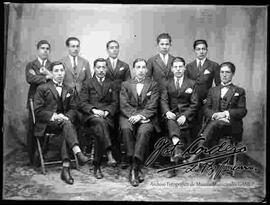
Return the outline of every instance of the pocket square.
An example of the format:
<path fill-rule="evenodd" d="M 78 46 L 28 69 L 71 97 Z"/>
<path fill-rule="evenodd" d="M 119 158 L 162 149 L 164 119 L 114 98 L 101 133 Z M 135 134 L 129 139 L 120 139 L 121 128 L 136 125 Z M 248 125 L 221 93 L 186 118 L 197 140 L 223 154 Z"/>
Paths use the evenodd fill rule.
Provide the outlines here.
<path fill-rule="evenodd" d="M 83 67 L 82 71 L 85 71 L 86 69 L 87 68 Z"/>
<path fill-rule="evenodd" d="M 235 93 L 234 96 L 239 96 L 239 93 Z"/>
<path fill-rule="evenodd" d="M 120 71 L 124 70 L 124 67 L 122 67 L 118 70 Z"/>
<path fill-rule="evenodd" d="M 66 98 L 70 97 L 71 95 L 72 94 L 68 93 L 66 94 Z"/>
<path fill-rule="evenodd" d="M 192 88 L 187 88 L 185 91 L 185 93 L 192 93 L 193 92 Z"/>
<path fill-rule="evenodd" d="M 150 96 L 151 95 L 151 91 L 149 91 L 146 95 L 146 96 Z"/>
<path fill-rule="evenodd" d="M 204 72 L 204 74 L 210 74 L 210 72 L 206 69 Z"/>
<path fill-rule="evenodd" d="M 112 89 L 110 87 L 109 92 L 112 92 Z"/>
<path fill-rule="evenodd" d="M 30 69 L 29 72 L 30 73 L 33 75 L 36 75 L 35 71 L 32 69 Z"/>

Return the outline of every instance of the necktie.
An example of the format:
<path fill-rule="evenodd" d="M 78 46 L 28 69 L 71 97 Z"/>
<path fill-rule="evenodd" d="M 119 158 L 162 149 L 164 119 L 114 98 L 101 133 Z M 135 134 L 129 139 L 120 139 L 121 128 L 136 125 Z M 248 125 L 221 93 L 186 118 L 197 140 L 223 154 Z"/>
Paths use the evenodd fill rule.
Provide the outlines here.
<path fill-rule="evenodd" d="M 198 68 L 199 72 L 202 72 L 203 68 L 202 67 L 202 63 L 200 59 L 199 62 Z"/>
<path fill-rule="evenodd" d="M 101 86 L 103 85 L 103 82 L 101 77 L 98 77 L 98 80 Z"/>
<path fill-rule="evenodd" d="M 75 71 L 76 69 L 77 66 L 76 65 L 76 58 L 77 57 L 73 56 L 73 67 Z"/>
<path fill-rule="evenodd" d="M 54 83 L 55 86 L 58 87 L 62 88 L 64 86 L 59 83 Z"/>
<path fill-rule="evenodd" d="M 177 78 L 176 83 L 176 89 L 178 90 L 180 87 L 180 78 Z"/>
<path fill-rule="evenodd" d="M 165 65 L 167 65 L 165 57 L 166 56 L 162 54 L 162 59 Z"/>
<path fill-rule="evenodd" d="M 42 67 L 45 67 L 45 60 L 42 60 Z"/>
<path fill-rule="evenodd" d="M 228 85 L 221 85 L 221 89 L 224 88 L 229 88 L 231 84 L 226 84 Z"/>
<path fill-rule="evenodd" d="M 116 60 L 114 60 L 112 62 L 113 64 L 112 65 L 114 71 L 116 64 Z"/>

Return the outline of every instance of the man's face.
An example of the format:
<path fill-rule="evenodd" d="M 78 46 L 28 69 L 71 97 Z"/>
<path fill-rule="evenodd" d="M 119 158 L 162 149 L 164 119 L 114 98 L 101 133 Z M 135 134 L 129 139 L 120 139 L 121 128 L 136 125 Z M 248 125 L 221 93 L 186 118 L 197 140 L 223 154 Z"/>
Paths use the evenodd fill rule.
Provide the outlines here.
<path fill-rule="evenodd" d="M 169 53 L 170 48 L 171 46 L 171 42 L 170 44 L 169 39 L 160 39 L 159 44 L 158 42 L 159 52 L 162 53 L 164 55 L 168 53 Z"/>
<path fill-rule="evenodd" d="M 98 61 L 96 64 L 95 68 L 94 66 L 95 74 L 96 76 L 100 78 L 101 78 L 105 77 L 107 69 L 106 62 L 102 61 Z"/>
<path fill-rule="evenodd" d="M 220 74 L 221 82 L 225 83 L 223 84 L 229 83 L 232 79 L 234 74 L 232 73 L 230 68 L 229 67 L 225 65 L 226 66 L 222 66 L 220 69 Z"/>
<path fill-rule="evenodd" d="M 80 51 L 80 42 L 76 40 L 72 40 L 70 41 L 69 42 L 68 51 L 71 56 L 78 56 L 78 55 Z"/>
<path fill-rule="evenodd" d="M 38 56 L 42 59 L 44 60 L 48 58 L 49 56 L 50 50 L 50 46 L 47 44 L 41 44 L 39 48 L 38 49 Z"/>
<path fill-rule="evenodd" d="M 62 83 L 64 78 L 65 72 L 65 70 L 62 64 L 58 65 L 55 65 L 52 70 L 53 79 L 57 82 L 60 83 Z"/>
<path fill-rule="evenodd" d="M 145 78 L 147 71 L 146 63 L 144 61 L 140 61 L 136 63 L 134 69 L 134 73 L 135 77 L 139 78 L 137 79 L 141 79 Z"/>
<path fill-rule="evenodd" d="M 175 61 L 177 62 L 174 62 L 171 68 L 172 71 L 175 77 L 179 78 L 183 76 L 186 69 L 184 63 L 180 61 Z"/>
<path fill-rule="evenodd" d="M 117 57 L 119 53 L 119 45 L 115 42 L 111 42 L 108 47 L 107 49 L 108 55 L 112 58 L 117 58 Z"/>
<path fill-rule="evenodd" d="M 200 44 L 196 45 L 196 46 L 194 50 L 196 55 L 196 59 L 197 58 L 200 60 L 202 60 L 206 57 L 207 53 L 207 48 L 205 44 Z"/>

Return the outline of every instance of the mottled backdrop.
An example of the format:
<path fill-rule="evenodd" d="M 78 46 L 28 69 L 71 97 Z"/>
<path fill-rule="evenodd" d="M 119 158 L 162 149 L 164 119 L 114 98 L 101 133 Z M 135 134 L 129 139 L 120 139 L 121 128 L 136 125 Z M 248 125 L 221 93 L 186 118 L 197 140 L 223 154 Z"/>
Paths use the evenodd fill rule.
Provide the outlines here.
<path fill-rule="evenodd" d="M 8 31 L 5 80 L 4 101 L 4 156 L 7 160 L 12 154 L 19 154 L 25 149 L 26 137 L 27 115 L 26 105 L 27 93 L 29 86 L 25 79 L 25 67 L 27 63 L 35 58 L 36 44 L 40 39 L 47 39 L 52 44 L 51 60 L 57 60 L 66 55 L 65 39 L 71 36 L 77 36 L 81 41 L 81 55 L 92 63 L 96 57 L 106 57 L 106 50 L 105 45 L 108 40 L 115 39 L 120 42 L 120 58 L 131 64 L 136 57 L 148 58 L 157 52 L 155 38 L 161 32 L 169 32 L 173 39 L 172 54 L 184 57 L 188 62 L 194 59 L 192 45 L 194 40 L 200 38 L 207 39 L 209 46 L 209 58 L 220 63 L 224 61 L 233 61 L 237 68 L 234 83 L 246 88 L 248 114 L 244 120 L 244 132 L 243 141 L 248 147 L 248 155 L 264 165 L 265 157 L 266 79 L 266 56 L 267 18 L 266 7 L 221 6 L 171 5 L 134 5 L 62 4 L 10 4 L 8 16 Z"/>

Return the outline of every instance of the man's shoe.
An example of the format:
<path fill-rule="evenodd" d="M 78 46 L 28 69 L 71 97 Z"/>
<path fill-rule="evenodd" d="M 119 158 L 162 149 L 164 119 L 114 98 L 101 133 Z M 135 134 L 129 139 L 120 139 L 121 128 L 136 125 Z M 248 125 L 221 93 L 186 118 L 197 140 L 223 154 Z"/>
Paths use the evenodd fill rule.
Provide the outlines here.
<path fill-rule="evenodd" d="M 138 172 L 138 179 L 139 183 L 142 183 L 144 180 L 144 175 L 141 169 L 139 169 Z"/>
<path fill-rule="evenodd" d="M 176 170 L 177 169 L 170 169 L 172 170 L 168 170 L 167 175 L 166 177 L 169 178 L 175 177 L 177 175 Z"/>
<path fill-rule="evenodd" d="M 139 185 L 138 174 L 136 170 L 132 168 L 129 175 L 129 180 L 131 185 L 135 187 Z"/>
<path fill-rule="evenodd" d="M 61 179 L 67 183 L 68 184 L 72 185 L 74 183 L 74 179 L 71 177 L 70 172 L 70 168 L 68 167 L 63 167 L 62 170 L 61 175 Z"/>
<path fill-rule="evenodd" d="M 76 155 L 77 159 L 78 157 L 79 165 L 83 166 L 81 165 L 83 165 L 90 161 L 91 159 L 86 156 L 81 152 L 78 152 Z"/>
<path fill-rule="evenodd" d="M 174 154 L 173 158 L 175 162 L 183 161 L 182 160 L 182 154 L 183 152 L 181 147 L 178 146 L 180 145 L 177 145 L 174 150 Z"/>
<path fill-rule="evenodd" d="M 96 179 L 102 179 L 103 177 L 103 175 L 101 171 L 100 166 L 96 166 L 95 164 L 94 169 L 94 175 Z"/>

